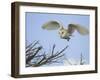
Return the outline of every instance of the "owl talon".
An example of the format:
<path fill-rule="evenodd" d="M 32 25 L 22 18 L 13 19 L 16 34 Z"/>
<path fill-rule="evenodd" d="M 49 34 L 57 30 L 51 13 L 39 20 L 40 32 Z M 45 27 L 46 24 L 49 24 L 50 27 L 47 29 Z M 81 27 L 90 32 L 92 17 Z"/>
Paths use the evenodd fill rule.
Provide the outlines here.
<path fill-rule="evenodd" d="M 72 38 L 68 37 L 66 38 L 62 38 L 65 39 L 68 41 Z"/>
<path fill-rule="evenodd" d="M 68 41 L 71 39 L 68 37 L 67 40 Z"/>

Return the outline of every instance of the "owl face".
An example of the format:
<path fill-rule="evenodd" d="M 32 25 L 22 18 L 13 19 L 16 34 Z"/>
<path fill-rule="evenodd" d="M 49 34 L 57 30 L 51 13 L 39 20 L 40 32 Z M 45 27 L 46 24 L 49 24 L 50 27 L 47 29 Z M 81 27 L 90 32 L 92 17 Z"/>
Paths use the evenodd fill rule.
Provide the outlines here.
<path fill-rule="evenodd" d="M 60 29 L 59 32 L 60 37 L 64 39 L 66 39 L 71 35 L 69 34 L 67 29 Z"/>

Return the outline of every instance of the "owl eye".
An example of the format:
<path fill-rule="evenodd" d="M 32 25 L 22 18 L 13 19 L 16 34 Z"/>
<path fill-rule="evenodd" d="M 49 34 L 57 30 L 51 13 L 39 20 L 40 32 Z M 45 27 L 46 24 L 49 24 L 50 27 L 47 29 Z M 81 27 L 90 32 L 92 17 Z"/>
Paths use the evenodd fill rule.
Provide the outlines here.
<path fill-rule="evenodd" d="M 63 31 L 62 34 L 64 33 Z"/>
<path fill-rule="evenodd" d="M 59 32 L 59 34 L 64 34 L 64 32 Z"/>

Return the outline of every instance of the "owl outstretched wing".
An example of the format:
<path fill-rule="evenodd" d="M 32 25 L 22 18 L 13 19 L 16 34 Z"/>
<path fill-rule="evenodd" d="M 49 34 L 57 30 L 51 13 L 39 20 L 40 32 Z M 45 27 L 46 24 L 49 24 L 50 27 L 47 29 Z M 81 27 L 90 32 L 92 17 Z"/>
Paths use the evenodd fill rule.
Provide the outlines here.
<path fill-rule="evenodd" d="M 71 35 L 76 29 L 81 35 L 85 35 L 89 34 L 88 28 L 87 30 L 85 27 L 84 27 L 78 24 L 69 24 L 68 27 L 68 31 Z"/>
<path fill-rule="evenodd" d="M 45 23 L 44 23 L 42 27 L 42 29 L 51 30 L 56 30 L 60 28 L 61 26 L 61 24 L 59 22 L 55 21 L 49 21 Z"/>

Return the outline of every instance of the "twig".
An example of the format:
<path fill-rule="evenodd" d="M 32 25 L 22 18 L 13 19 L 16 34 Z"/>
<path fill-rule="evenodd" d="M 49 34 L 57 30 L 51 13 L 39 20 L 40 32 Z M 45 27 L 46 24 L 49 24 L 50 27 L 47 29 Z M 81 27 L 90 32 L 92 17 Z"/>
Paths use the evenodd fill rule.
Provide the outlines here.
<path fill-rule="evenodd" d="M 56 61 L 65 55 L 62 53 L 69 47 L 67 46 L 60 51 L 57 51 L 55 54 L 55 49 L 56 45 L 54 44 L 51 51 L 50 55 L 46 54 L 45 50 L 43 54 L 40 53 L 39 55 L 39 51 L 43 50 L 42 46 L 40 46 L 36 47 L 39 42 L 39 41 L 34 42 L 36 43 L 32 43 L 26 47 L 26 63 L 27 65 L 25 66 L 29 67 L 30 66 L 35 67 L 44 65 L 49 64 L 55 63 L 59 63 L 59 61 Z M 31 62 L 32 59 L 33 62 Z M 40 54 L 41 54 L 41 55 L 40 56 Z"/>

